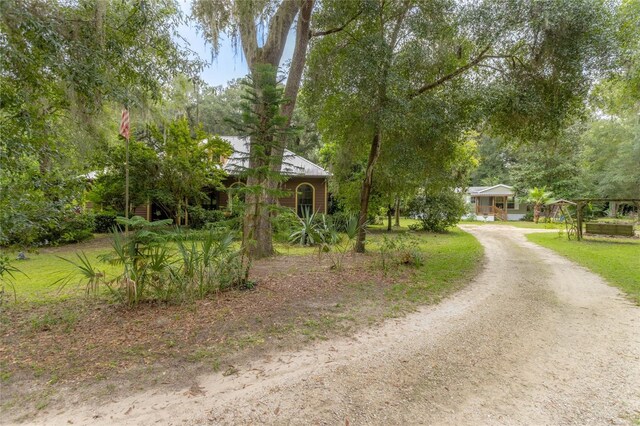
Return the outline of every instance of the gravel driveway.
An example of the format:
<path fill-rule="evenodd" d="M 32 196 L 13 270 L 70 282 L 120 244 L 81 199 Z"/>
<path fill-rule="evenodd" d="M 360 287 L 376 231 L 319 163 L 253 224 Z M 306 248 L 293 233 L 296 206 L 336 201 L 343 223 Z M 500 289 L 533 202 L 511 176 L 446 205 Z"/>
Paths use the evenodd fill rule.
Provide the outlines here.
<path fill-rule="evenodd" d="M 239 374 L 206 376 L 191 388 L 171 394 L 146 392 L 96 408 L 84 407 L 35 420 L 48 424 L 116 424 L 320 424 L 343 425 L 378 424 L 471 424 L 537 425 L 546 424 L 637 424 L 640 420 L 640 310 L 597 276 L 546 249 L 525 241 L 524 233 L 536 231 L 501 226 L 485 225 L 463 227 L 478 238 L 486 250 L 486 267 L 466 289 L 443 302 L 348 339 L 325 341 L 306 351 L 278 354 L 271 359 L 239 367 Z"/>

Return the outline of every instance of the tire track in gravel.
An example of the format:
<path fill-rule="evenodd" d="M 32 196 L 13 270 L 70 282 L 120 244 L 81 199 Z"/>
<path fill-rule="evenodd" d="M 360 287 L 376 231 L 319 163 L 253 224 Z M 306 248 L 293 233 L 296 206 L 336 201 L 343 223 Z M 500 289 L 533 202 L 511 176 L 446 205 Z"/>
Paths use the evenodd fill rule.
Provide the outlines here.
<path fill-rule="evenodd" d="M 632 424 L 640 418 L 640 310 L 597 276 L 546 249 L 526 241 L 524 234 L 533 230 L 487 225 L 463 227 L 485 246 L 485 268 L 466 289 L 438 305 L 426 307 L 406 317 L 363 332 L 353 338 L 325 341 L 307 350 L 281 354 L 275 358 L 241 366 L 238 376 L 203 376 L 197 397 L 187 391 L 173 393 L 147 392 L 97 407 L 81 407 L 35 420 L 45 424 L 176 424 L 494 424 Z"/>

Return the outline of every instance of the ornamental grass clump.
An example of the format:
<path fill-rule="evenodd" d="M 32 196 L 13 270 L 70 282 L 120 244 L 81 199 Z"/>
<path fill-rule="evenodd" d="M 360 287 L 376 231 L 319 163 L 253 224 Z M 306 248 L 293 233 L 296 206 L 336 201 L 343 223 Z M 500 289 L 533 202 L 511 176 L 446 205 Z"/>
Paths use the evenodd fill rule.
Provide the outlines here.
<path fill-rule="evenodd" d="M 248 273 L 250 265 L 234 245 L 234 232 L 227 229 L 212 229 L 202 235 L 201 240 L 195 240 L 184 234 L 179 229 L 171 230 L 166 228 L 172 220 L 149 222 L 139 216 L 130 219 L 118 218 L 118 223 L 129 227 L 130 231 L 127 236 L 115 228 L 113 234 L 112 252 L 101 257 L 101 261 L 121 266 L 122 272 L 114 278 L 109 279 L 92 264 L 84 253 L 78 255 L 78 261 L 66 260 L 76 266 L 75 274 L 67 278 L 63 284 L 67 284 L 79 273 L 86 283 L 87 294 L 99 295 L 102 287 L 106 289 L 106 293 L 118 302 L 131 306 L 148 301 L 155 301 L 176 303 L 203 298 L 213 293 L 235 287 L 245 288 L 248 284 Z"/>

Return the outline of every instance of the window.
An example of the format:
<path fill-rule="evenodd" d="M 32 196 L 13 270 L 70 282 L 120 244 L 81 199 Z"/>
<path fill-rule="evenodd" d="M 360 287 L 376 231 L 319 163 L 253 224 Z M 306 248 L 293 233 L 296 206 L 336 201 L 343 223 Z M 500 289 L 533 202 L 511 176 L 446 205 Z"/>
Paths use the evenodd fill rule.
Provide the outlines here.
<path fill-rule="evenodd" d="M 513 197 L 509 197 L 507 203 L 507 208 L 510 209 L 515 209 L 515 198 Z"/>
<path fill-rule="evenodd" d="M 303 183 L 297 186 L 296 193 L 296 209 L 298 216 L 302 217 L 305 214 L 309 214 L 313 213 L 314 209 L 314 190 L 313 186 L 307 183 Z"/>
<path fill-rule="evenodd" d="M 470 197 L 470 203 L 475 204 L 476 202 L 476 197 Z"/>

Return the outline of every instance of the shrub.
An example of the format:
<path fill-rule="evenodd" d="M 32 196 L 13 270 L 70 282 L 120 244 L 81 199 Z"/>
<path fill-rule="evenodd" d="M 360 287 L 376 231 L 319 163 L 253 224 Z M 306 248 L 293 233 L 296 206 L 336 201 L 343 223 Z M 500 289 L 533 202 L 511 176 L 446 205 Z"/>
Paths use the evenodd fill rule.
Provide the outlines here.
<path fill-rule="evenodd" d="M 344 212 L 346 211 L 341 211 L 327 216 L 327 218 L 335 228 L 339 232 L 347 232 L 347 226 L 354 215 L 354 213 Z"/>
<path fill-rule="evenodd" d="M 345 256 L 348 252 L 352 252 L 359 229 L 357 215 L 352 214 L 339 221 L 330 220 L 323 221 L 325 229 L 322 235 L 322 243 L 319 249 L 319 253 L 326 253 L 332 263 L 331 269 L 341 270 Z M 335 225 L 337 221 L 340 225 Z"/>
<path fill-rule="evenodd" d="M 443 232 L 448 228 L 458 223 L 465 212 L 465 204 L 460 194 L 457 194 L 452 191 L 444 191 L 434 194 L 421 194 L 417 196 L 409 202 L 409 210 L 410 214 L 420 221 L 421 226 L 423 230 L 435 232 Z"/>
<path fill-rule="evenodd" d="M 224 221 L 227 219 L 225 216 L 223 211 L 219 210 L 209 210 L 205 209 L 200 206 L 188 206 L 189 222 L 189 226 L 193 229 L 202 229 L 206 227 L 210 224 L 219 222 Z"/>
<path fill-rule="evenodd" d="M 424 265 L 424 257 L 419 247 L 419 242 L 409 234 L 401 233 L 394 237 L 390 237 L 386 235 L 383 236 L 383 241 L 379 246 L 379 250 L 381 257 L 381 263 L 382 269 L 386 272 L 391 265 L 404 265 L 417 267 Z"/>
<path fill-rule="evenodd" d="M 533 222 L 534 216 L 533 211 L 527 211 L 525 215 L 520 219 L 520 221 L 524 221 Z"/>
<path fill-rule="evenodd" d="M 90 212 L 79 212 L 72 210 L 68 212 L 57 221 L 57 226 L 50 228 L 44 237 L 47 240 L 52 244 L 63 243 L 71 243 L 80 242 L 93 237 L 93 230 L 95 226 L 94 215 Z"/>
<path fill-rule="evenodd" d="M 116 214 L 111 212 L 100 212 L 95 214 L 94 225 L 94 232 L 99 233 L 107 233 L 111 232 L 116 224 Z"/>
<path fill-rule="evenodd" d="M 77 242 L 91 238 L 94 226 L 94 217 L 92 213 L 80 212 L 76 208 L 66 207 L 62 209 L 47 208 L 21 211 L 0 212 L 0 245 L 35 246 Z"/>
<path fill-rule="evenodd" d="M 290 242 L 299 244 L 312 246 L 321 243 L 323 240 L 323 233 L 326 228 L 325 226 L 324 230 L 322 224 L 326 221 L 323 215 L 322 221 L 319 221 L 320 214 L 316 213 L 310 213 L 309 211 L 305 211 L 302 217 L 297 218 L 298 222 L 297 226 L 293 230 L 289 238 Z"/>
<path fill-rule="evenodd" d="M 137 215 L 130 219 L 118 218 L 118 223 L 123 226 L 128 225 L 131 232 L 128 237 L 116 232 L 113 237 L 113 252 L 101 258 L 102 260 L 122 267 L 122 273 L 114 280 L 106 280 L 105 275 L 92 264 L 84 253 L 78 254 L 76 260 L 66 260 L 75 266 L 75 272 L 62 282 L 63 286 L 79 273 L 84 278 L 88 294 L 97 294 L 100 287 L 105 287 L 116 301 L 129 305 L 136 305 L 144 301 L 181 302 L 206 297 L 206 295 L 233 287 L 244 288 L 252 287 L 248 280 L 248 264 L 234 245 L 234 234 L 228 230 L 208 230 L 199 241 L 192 239 L 178 228 L 171 233 L 163 229 L 171 220 L 149 222 Z M 169 240 L 176 241 L 175 247 L 171 244 L 167 244 Z"/>
<path fill-rule="evenodd" d="M 299 219 L 293 210 L 287 208 L 280 211 L 273 217 L 271 222 L 272 224 L 273 236 L 276 241 L 287 242 L 291 234 L 300 223 Z"/>

